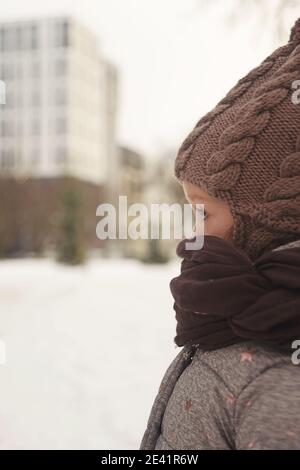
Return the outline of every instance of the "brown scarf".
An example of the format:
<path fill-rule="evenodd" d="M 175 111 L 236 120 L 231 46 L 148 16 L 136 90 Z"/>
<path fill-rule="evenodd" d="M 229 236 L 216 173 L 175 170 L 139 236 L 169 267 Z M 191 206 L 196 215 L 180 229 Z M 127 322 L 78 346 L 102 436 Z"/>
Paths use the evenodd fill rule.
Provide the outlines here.
<path fill-rule="evenodd" d="M 204 237 L 204 247 L 199 250 L 185 250 L 185 240 L 181 241 L 177 248 L 177 254 L 182 258 L 181 275 L 173 279 L 170 284 L 171 291 L 175 301 L 174 306 L 177 322 L 175 342 L 178 346 L 197 344 L 204 350 L 212 350 L 249 339 L 290 351 L 292 343 L 295 339 L 300 339 L 300 244 L 267 252 L 253 262 L 246 253 L 231 242 L 210 235 Z"/>

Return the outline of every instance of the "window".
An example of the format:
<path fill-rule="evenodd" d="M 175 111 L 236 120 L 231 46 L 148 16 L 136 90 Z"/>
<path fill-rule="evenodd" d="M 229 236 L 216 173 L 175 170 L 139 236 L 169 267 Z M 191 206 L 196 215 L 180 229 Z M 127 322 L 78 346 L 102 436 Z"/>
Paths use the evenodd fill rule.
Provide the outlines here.
<path fill-rule="evenodd" d="M 20 27 L 19 26 L 16 30 L 16 47 L 18 50 L 22 50 L 24 47 L 24 33 L 22 28 Z"/>
<path fill-rule="evenodd" d="M 0 29 L 0 51 L 4 52 L 5 36 L 5 31 L 2 27 L 2 29 Z"/>
<path fill-rule="evenodd" d="M 66 152 L 65 148 L 61 147 L 58 147 L 56 150 L 56 161 L 58 164 L 62 164 L 66 162 Z"/>
<path fill-rule="evenodd" d="M 18 108 L 22 108 L 23 106 L 23 95 L 21 91 L 18 93 L 17 100 L 17 106 Z"/>
<path fill-rule="evenodd" d="M 18 121 L 17 126 L 17 134 L 20 138 L 23 134 L 23 125 L 22 121 Z"/>
<path fill-rule="evenodd" d="M 1 137 L 5 137 L 6 135 L 6 123 L 5 121 L 1 121 Z"/>
<path fill-rule="evenodd" d="M 2 121 L 1 124 L 1 136 L 4 137 L 8 137 L 13 136 L 13 123 L 11 122 L 6 121 Z"/>
<path fill-rule="evenodd" d="M 38 119 L 34 119 L 32 122 L 32 133 L 35 137 L 36 136 L 40 134 L 40 121 Z"/>
<path fill-rule="evenodd" d="M 17 65 L 17 77 L 18 79 L 22 79 L 23 77 L 23 70 L 22 65 L 23 64 L 19 63 Z"/>
<path fill-rule="evenodd" d="M 8 91 L 6 94 L 6 107 L 9 108 L 13 108 L 15 105 L 15 96 L 12 91 Z"/>
<path fill-rule="evenodd" d="M 37 62 L 33 62 L 32 67 L 32 75 L 34 78 L 38 78 L 40 75 L 40 64 Z"/>
<path fill-rule="evenodd" d="M 6 162 L 6 152 L 7 151 L 3 150 L 1 152 L 1 168 L 4 169 L 6 165 L 5 166 Z"/>
<path fill-rule="evenodd" d="M 14 75 L 13 72 L 13 68 L 12 64 L 8 63 L 3 63 L 1 69 L 1 80 L 7 80 L 12 79 Z"/>
<path fill-rule="evenodd" d="M 11 35 L 9 30 L 4 28 L 3 27 L 0 31 L 0 49 L 2 52 L 9 51 L 11 46 L 10 37 Z"/>
<path fill-rule="evenodd" d="M 66 93 L 65 89 L 59 88 L 61 89 L 57 89 L 55 95 L 55 104 L 59 106 L 64 105 L 66 105 L 67 101 Z"/>
<path fill-rule="evenodd" d="M 38 148 L 36 148 L 32 150 L 31 159 L 31 160 L 33 164 L 37 164 L 39 161 L 40 157 L 40 153 Z"/>
<path fill-rule="evenodd" d="M 30 48 L 33 49 L 37 49 L 38 47 L 38 30 L 36 25 L 33 25 L 30 30 Z"/>
<path fill-rule="evenodd" d="M 65 22 L 61 23 L 57 23 L 55 26 L 55 42 L 56 46 L 61 47 L 68 47 L 69 45 L 69 26 L 68 22 Z"/>
<path fill-rule="evenodd" d="M 14 166 L 15 162 L 15 156 L 13 151 L 9 151 L 7 154 L 7 166 L 11 168 L 12 167 Z"/>
<path fill-rule="evenodd" d="M 1 155 L 1 166 L 3 170 L 6 170 L 14 166 L 14 160 L 15 162 L 14 154 L 12 151 L 6 150 L 2 150 Z"/>
<path fill-rule="evenodd" d="M 5 82 L 0 79 L 0 105 L 5 105 L 6 103 L 6 86 Z"/>
<path fill-rule="evenodd" d="M 57 134 L 65 134 L 66 132 L 66 120 L 63 118 L 58 118 L 56 122 L 56 130 Z"/>
<path fill-rule="evenodd" d="M 32 95 L 32 106 L 34 107 L 38 107 L 40 104 L 40 95 L 38 91 L 34 91 Z"/>
<path fill-rule="evenodd" d="M 57 59 L 55 63 L 55 75 L 58 76 L 64 76 L 66 73 L 66 63 L 64 59 Z"/>
<path fill-rule="evenodd" d="M 64 22 L 62 26 L 62 44 L 64 47 L 68 47 L 69 43 L 69 26 L 67 22 Z"/>
<path fill-rule="evenodd" d="M 38 49 L 38 25 L 34 24 L 29 27 L 5 28 L 0 28 L 0 51 L 4 52 L 7 51 L 17 50 L 34 49 Z"/>

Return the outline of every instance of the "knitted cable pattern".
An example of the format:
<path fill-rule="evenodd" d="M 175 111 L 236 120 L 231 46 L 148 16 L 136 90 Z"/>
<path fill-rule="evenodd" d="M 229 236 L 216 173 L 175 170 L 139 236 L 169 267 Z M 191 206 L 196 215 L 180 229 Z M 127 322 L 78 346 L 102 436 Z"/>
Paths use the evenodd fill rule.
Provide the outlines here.
<path fill-rule="evenodd" d="M 300 43 L 300 17 L 295 23 L 291 31 L 290 38 L 290 42 L 293 42 L 297 44 Z"/>
<path fill-rule="evenodd" d="M 296 143 L 296 151 L 285 158 L 281 164 L 280 169 L 280 178 L 270 186 L 264 193 L 264 202 L 257 207 L 253 213 L 253 218 L 260 222 L 267 223 L 270 228 L 285 231 L 287 226 L 286 221 L 288 221 L 289 232 L 300 233 L 300 134 Z"/>
<path fill-rule="evenodd" d="M 218 190 L 229 190 L 234 187 L 238 180 L 242 169 L 242 163 L 245 162 L 251 153 L 256 140 L 269 123 L 272 111 L 286 98 L 290 91 L 292 82 L 299 78 L 300 64 L 300 44 L 292 53 L 287 61 L 274 75 L 272 79 L 257 89 L 252 100 L 243 106 L 240 110 L 237 117 L 237 123 L 227 128 L 220 137 L 219 144 L 220 150 L 212 155 L 207 162 L 206 169 L 206 180 L 211 188 Z"/>
<path fill-rule="evenodd" d="M 180 175 L 184 170 L 192 153 L 198 137 L 206 131 L 214 122 L 217 116 L 221 115 L 226 110 L 233 105 L 235 101 L 243 95 L 258 78 L 262 78 L 266 73 L 270 71 L 275 64 L 277 59 L 281 57 L 288 57 L 294 47 L 294 42 L 292 41 L 287 44 L 277 49 L 270 55 L 257 67 L 253 69 L 242 78 L 238 82 L 216 106 L 212 111 L 208 113 L 199 120 L 192 131 L 185 140 L 178 151 L 177 162 L 175 172 L 177 177 L 180 179 Z"/>

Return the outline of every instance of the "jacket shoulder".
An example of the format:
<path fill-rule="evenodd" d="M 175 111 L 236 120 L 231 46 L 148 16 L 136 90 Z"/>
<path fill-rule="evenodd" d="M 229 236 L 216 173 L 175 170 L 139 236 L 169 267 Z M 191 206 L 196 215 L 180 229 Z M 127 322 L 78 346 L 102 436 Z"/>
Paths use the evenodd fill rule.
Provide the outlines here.
<path fill-rule="evenodd" d="M 208 369 L 210 373 L 223 382 L 231 393 L 236 396 L 249 384 L 268 369 L 281 367 L 293 370 L 295 373 L 295 367 L 292 362 L 292 355 L 293 351 L 291 348 L 291 354 L 280 352 L 271 347 L 263 346 L 251 341 L 245 342 L 223 348 L 213 351 L 203 351 L 199 348 L 196 352 L 193 361 L 195 370 L 198 370 L 200 374 L 203 369 Z"/>

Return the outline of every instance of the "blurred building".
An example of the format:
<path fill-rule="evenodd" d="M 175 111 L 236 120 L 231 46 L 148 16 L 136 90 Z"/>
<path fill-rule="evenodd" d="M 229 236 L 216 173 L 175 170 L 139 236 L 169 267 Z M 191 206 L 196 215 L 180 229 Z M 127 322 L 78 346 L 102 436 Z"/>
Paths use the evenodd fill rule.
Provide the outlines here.
<path fill-rule="evenodd" d="M 127 147 L 121 146 L 119 149 L 120 173 L 119 187 L 120 189 L 120 195 L 127 197 L 127 203 L 128 209 L 132 204 L 139 203 L 144 203 L 144 198 L 146 179 L 146 163 L 144 157 L 139 153 Z M 147 241 L 142 239 L 132 240 L 128 238 L 127 240 L 118 240 L 118 244 L 122 255 L 126 257 L 141 259 L 145 258 Z M 127 221 L 128 225 L 133 218 L 128 217 Z"/>
<path fill-rule="evenodd" d="M 170 151 L 163 155 L 158 159 L 146 159 L 140 154 L 127 147 L 119 147 L 120 171 L 120 195 L 127 195 L 127 207 L 129 208 L 132 204 L 141 203 L 148 208 L 148 239 L 143 239 L 139 238 L 136 240 L 119 240 L 117 241 L 121 254 L 127 257 L 136 258 L 145 262 L 154 263 L 161 263 L 166 262 L 175 255 L 175 248 L 179 241 L 173 238 L 174 230 L 174 219 L 171 211 L 170 222 L 170 239 L 163 239 L 162 234 L 161 225 L 166 213 L 161 211 L 159 220 L 151 220 L 151 204 L 165 205 L 170 206 L 174 204 L 178 204 L 182 205 L 185 201 L 182 188 L 173 175 L 174 159 L 174 153 Z M 159 239 L 151 238 L 151 228 L 150 224 L 157 224 L 157 230 L 159 234 Z M 133 218 L 127 216 L 128 225 Z"/>
<path fill-rule="evenodd" d="M 119 147 L 120 173 L 120 194 L 127 196 L 128 201 L 128 205 L 138 202 L 143 202 L 143 194 L 145 187 L 145 183 L 146 179 L 145 170 L 146 165 L 144 157 L 139 153 L 127 147 L 121 146 Z"/>
<path fill-rule="evenodd" d="M 108 183 L 106 192 L 109 199 L 115 201 L 120 189 L 120 175 L 119 148 L 116 141 L 116 129 L 118 110 L 118 73 L 116 67 L 108 61 L 105 61 L 103 69 L 104 77 L 104 89 L 105 117 L 104 121 L 106 145 L 105 144 L 106 155 L 108 163 L 107 168 L 107 181 Z"/>
<path fill-rule="evenodd" d="M 144 198 L 149 207 L 153 204 L 168 205 L 169 209 L 175 204 L 180 204 L 181 206 L 186 202 L 184 196 L 182 188 L 174 176 L 174 161 L 176 152 L 171 150 L 161 155 L 159 159 L 152 162 L 147 171 L 147 182 L 145 186 L 145 191 Z M 159 231 L 160 235 L 159 239 L 155 239 L 149 240 L 147 250 L 147 257 L 149 261 L 158 262 L 166 262 L 176 254 L 176 246 L 180 240 L 174 238 L 174 216 L 170 209 L 170 239 L 163 239 L 161 225 L 164 217 L 169 217 L 162 210 L 159 222 Z"/>
<path fill-rule="evenodd" d="M 118 187 L 111 179 L 117 178 L 118 168 L 115 127 L 118 97 L 118 76 L 116 68 L 103 57 L 97 38 L 92 32 L 70 17 L 61 17 L 41 20 L 0 23 L 0 78 L 6 85 L 6 104 L 0 106 L 0 210 L 2 218 L 2 230 L 0 225 L 0 253 L 2 239 L 9 240 L 8 252 L 23 250 L 42 251 L 43 247 L 53 241 L 51 234 L 58 219 L 65 186 L 79 192 L 84 202 L 83 211 L 88 243 L 98 244 L 95 233 L 96 221 L 95 213 L 97 205 L 104 201 L 106 188 Z M 3 215 L 11 216 L 12 205 L 15 212 L 26 212 L 28 219 L 26 223 L 12 231 L 17 222 L 6 224 Z M 38 245 L 33 240 L 39 240 Z M 44 232 L 48 234 L 45 239 Z"/>
<path fill-rule="evenodd" d="M 46 177 L 69 176 L 98 184 L 105 182 L 109 171 L 108 164 L 115 165 L 114 159 L 116 102 L 116 86 L 117 78 L 115 69 L 102 58 L 97 39 L 91 32 L 71 18 L 59 18 L 33 21 L 25 21 L 0 24 L 0 79 L 6 83 L 6 105 L 0 108 L 0 162 L 1 174 L 22 177 Z"/>

